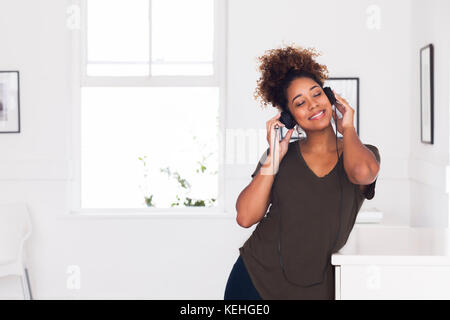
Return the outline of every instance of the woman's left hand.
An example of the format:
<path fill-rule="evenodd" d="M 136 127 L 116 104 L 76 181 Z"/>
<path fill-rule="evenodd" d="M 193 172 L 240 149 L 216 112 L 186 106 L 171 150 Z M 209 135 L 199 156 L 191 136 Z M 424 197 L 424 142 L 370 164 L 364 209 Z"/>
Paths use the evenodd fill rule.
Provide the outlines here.
<path fill-rule="evenodd" d="M 333 119 L 337 118 L 337 131 L 343 135 L 346 128 L 354 128 L 354 110 L 348 103 L 345 99 L 340 96 L 333 90 L 332 90 L 337 100 L 336 105 L 337 108 L 339 112 L 343 115 L 341 119 L 338 118 L 334 110 L 333 113 Z"/>

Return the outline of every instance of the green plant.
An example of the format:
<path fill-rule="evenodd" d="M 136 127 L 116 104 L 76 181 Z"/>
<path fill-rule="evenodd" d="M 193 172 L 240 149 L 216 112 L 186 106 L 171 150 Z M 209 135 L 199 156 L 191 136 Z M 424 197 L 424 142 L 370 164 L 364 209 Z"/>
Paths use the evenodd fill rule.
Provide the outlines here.
<path fill-rule="evenodd" d="M 182 178 L 178 172 L 171 172 L 170 167 L 162 168 L 159 171 L 167 173 L 168 177 L 174 177 L 182 188 L 185 189 L 187 194 L 191 192 L 191 184 L 187 180 Z M 195 199 L 185 196 L 185 199 L 183 203 L 184 206 L 194 206 L 198 207 L 202 206 L 206 206 L 206 204 L 210 205 L 214 203 L 216 199 L 213 198 L 205 200 L 201 199 Z M 177 194 L 176 197 L 177 201 L 171 204 L 171 207 L 179 206 L 181 198 Z M 196 172 L 202 171 L 203 172 L 207 169 L 203 164 L 198 162 L 201 166 L 200 169 L 197 169 Z"/>
<path fill-rule="evenodd" d="M 149 207 L 154 207 L 154 204 L 152 203 L 153 195 L 150 195 L 150 197 L 145 197 L 147 196 L 144 197 L 146 205 Z"/>
<path fill-rule="evenodd" d="M 172 178 L 175 180 L 184 192 L 184 196 L 180 197 L 177 193 L 175 196 L 177 200 L 171 203 L 171 207 L 180 206 L 180 203 L 187 207 L 199 207 L 210 206 L 214 204 L 216 200 L 215 198 L 205 199 L 195 199 L 187 196 L 191 191 L 191 185 L 185 178 L 181 177 L 180 173 L 176 171 L 171 171 L 170 166 L 165 168 L 160 168 L 160 172 L 166 173 L 169 179 Z M 207 163 L 207 159 L 215 152 L 211 152 L 207 155 L 202 155 L 201 160 L 196 162 L 198 166 L 195 170 L 196 173 L 201 174 L 216 174 L 219 172 L 217 170 L 213 172 L 208 172 Z M 148 190 L 143 192 L 146 205 L 150 207 L 151 206 L 156 206 L 153 202 L 153 194 L 148 194 Z M 148 169 L 146 161 L 146 156 L 137 158 L 143 162 L 144 170 L 144 177 L 147 181 L 148 175 Z M 204 145 L 200 146 L 198 142 L 196 141 L 199 148 L 199 152 L 203 152 L 208 148 Z M 193 140 L 197 140 L 197 136 L 193 136 Z"/>
<path fill-rule="evenodd" d="M 142 185 L 139 185 L 139 187 L 144 197 L 144 201 L 148 208 L 149 207 L 154 207 L 155 205 L 153 202 L 153 196 L 155 195 L 151 194 L 147 195 L 148 191 L 148 187 L 145 188 L 145 190 L 143 190 Z M 139 160 L 143 162 L 144 170 L 144 177 L 145 181 L 147 181 L 149 176 L 147 164 L 145 160 L 147 157 L 148 156 L 144 156 L 142 157 L 138 157 Z"/>

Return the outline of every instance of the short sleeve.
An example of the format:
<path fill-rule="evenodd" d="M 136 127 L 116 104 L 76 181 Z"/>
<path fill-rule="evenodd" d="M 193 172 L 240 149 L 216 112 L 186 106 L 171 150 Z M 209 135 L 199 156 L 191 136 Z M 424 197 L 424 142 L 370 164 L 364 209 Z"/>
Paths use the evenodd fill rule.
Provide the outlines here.
<path fill-rule="evenodd" d="M 375 181 L 370 184 L 362 195 L 367 199 L 370 200 L 374 197 L 375 193 L 375 188 L 377 180 L 376 178 Z M 378 148 L 372 145 L 368 144 L 364 144 L 366 147 L 374 153 L 376 159 L 380 164 L 380 156 Z M 359 185 L 357 185 L 360 195 L 361 193 L 361 191 Z"/>
<path fill-rule="evenodd" d="M 262 155 L 260 159 L 257 164 L 256 168 L 255 169 L 251 176 L 253 179 L 256 176 L 261 167 L 264 163 L 269 153 L 269 148 L 267 148 L 267 149 Z"/>
<path fill-rule="evenodd" d="M 378 162 L 379 164 L 380 162 L 380 156 L 379 151 L 377 147 L 369 144 L 365 144 L 366 147 L 374 153 L 375 157 Z"/>

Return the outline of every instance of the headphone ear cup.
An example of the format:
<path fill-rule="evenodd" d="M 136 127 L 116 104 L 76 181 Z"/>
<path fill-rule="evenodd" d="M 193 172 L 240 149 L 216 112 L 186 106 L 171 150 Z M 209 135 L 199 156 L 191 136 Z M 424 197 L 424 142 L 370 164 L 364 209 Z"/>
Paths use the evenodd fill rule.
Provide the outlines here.
<path fill-rule="evenodd" d="M 296 125 L 296 121 L 295 120 L 289 112 L 283 111 L 280 116 L 280 122 L 282 122 L 285 126 L 287 129 L 291 129 Z"/>
<path fill-rule="evenodd" d="M 323 89 L 331 104 L 331 105 L 335 105 L 335 104 L 337 100 L 335 96 L 330 87 L 324 87 Z"/>

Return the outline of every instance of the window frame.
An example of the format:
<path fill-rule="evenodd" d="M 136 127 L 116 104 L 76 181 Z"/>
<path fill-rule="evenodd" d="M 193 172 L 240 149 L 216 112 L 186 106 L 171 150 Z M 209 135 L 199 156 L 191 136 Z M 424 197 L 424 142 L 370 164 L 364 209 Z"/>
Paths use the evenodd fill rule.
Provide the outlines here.
<path fill-rule="evenodd" d="M 214 17 L 213 76 L 90 76 L 86 75 L 87 65 L 87 21 L 86 17 L 88 0 L 77 0 L 76 4 L 80 9 L 80 25 L 78 29 L 72 30 L 71 37 L 70 67 L 71 77 L 71 108 L 69 124 L 70 128 L 70 149 L 69 172 L 70 180 L 68 193 L 69 197 L 69 216 L 82 216 L 92 218 L 98 218 L 121 217 L 125 218 L 136 217 L 195 217 L 231 217 L 230 213 L 225 212 L 225 195 L 224 148 L 226 144 L 224 140 L 226 93 L 226 44 L 227 0 L 214 0 Z M 218 188 L 217 207 L 144 208 L 113 208 L 85 209 L 81 208 L 81 91 L 83 87 L 157 87 L 161 86 L 176 87 L 218 87 L 219 93 L 219 111 Z M 151 0 L 149 0 L 149 19 L 151 19 Z M 151 59 L 149 64 L 151 69 Z"/>

